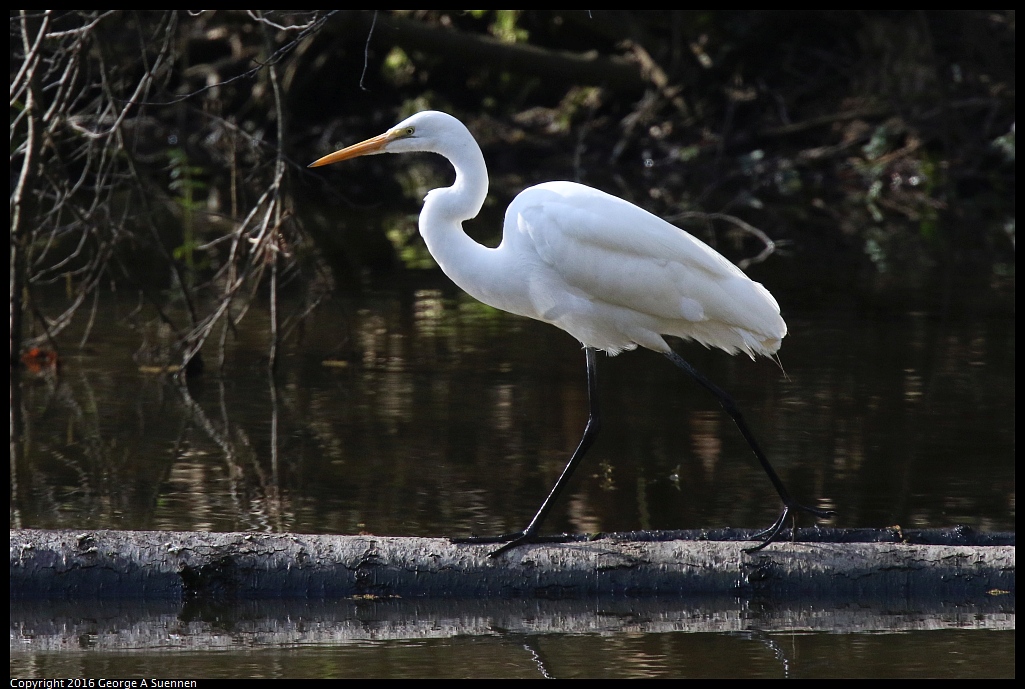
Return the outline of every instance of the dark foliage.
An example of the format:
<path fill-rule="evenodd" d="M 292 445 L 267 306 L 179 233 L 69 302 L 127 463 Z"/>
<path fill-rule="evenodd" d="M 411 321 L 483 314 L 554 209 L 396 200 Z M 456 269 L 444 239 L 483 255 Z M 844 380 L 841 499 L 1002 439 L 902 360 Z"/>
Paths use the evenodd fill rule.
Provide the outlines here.
<path fill-rule="evenodd" d="M 767 235 L 782 249 L 783 280 L 802 281 L 813 294 L 849 288 L 851 279 L 896 290 L 950 294 L 967 282 L 1011 294 L 1014 274 L 1015 20 L 1014 11 L 431 11 L 244 12 L 112 11 L 11 12 L 11 97 L 12 357 L 18 354 L 20 305 L 27 306 L 40 339 L 54 336 L 107 280 L 138 290 L 147 311 L 173 333 L 165 359 L 189 362 L 219 323 L 228 332 L 263 284 L 275 291 L 291 281 L 315 304 L 325 286 L 357 287 L 366 275 L 427 262 L 410 223 L 386 218 L 390 232 L 379 226 L 383 202 L 402 217 L 415 212 L 425 185 L 446 178 L 444 167 L 419 162 L 401 174 L 380 162 L 313 175 L 303 165 L 333 147 L 376 134 L 405 114 L 428 107 L 450 111 L 466 121 L 484 146 L 496 189 L 489 229 L 469 229 L 485 241 L 495 239 L 504 199 L 530 183 L 556 178 L 578 179 L 623 196 L 710 240 L 737 261 L 759 253 Z M 66 284 L 75 296 L 65 314 L 43 314 L 32 305 L 32 293 L 50 283 Z"/>

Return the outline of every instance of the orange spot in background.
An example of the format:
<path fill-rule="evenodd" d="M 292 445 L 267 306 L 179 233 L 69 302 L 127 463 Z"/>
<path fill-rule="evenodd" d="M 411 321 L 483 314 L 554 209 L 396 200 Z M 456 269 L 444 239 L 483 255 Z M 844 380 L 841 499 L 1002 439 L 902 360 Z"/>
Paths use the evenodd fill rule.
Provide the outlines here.
<path fill-rule="evenodd" d="M 28 370 L 33 373 L 39 373 L 56 367 L 58 362 L 57 353 L 51 350 L 45 350 L 37 347 L 33 347 L 22 354 L 21 361 Z"/>

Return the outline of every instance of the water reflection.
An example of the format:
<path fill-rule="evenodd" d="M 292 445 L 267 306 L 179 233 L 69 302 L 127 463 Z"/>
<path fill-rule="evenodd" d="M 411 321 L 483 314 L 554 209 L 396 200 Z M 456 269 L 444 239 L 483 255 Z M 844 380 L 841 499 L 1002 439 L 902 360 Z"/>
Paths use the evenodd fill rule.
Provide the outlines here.
<path fill-rule="evenodd" d="M 583 601 L 367 601 L 263 601 L 227 605 L 196 602 L 186 604 L 123 601 L 57 602 L 12 601 L 11 676 L 158 677 L 453 677 L 797 677 L 923 676 L 992 677 L 1014 675 L 1014 614 L 993 601 L 982 608 L 932 604 L 902 612 L 876 600 L 845 609 L 824 609 L 808 604 L 741 604 L 729 598 L 609 599 Z"/>
<path fill-rule="evenodd" d="M 184 387 L 139 373 L 130 356 L 138 344 L 118 324 L 120 305 L 110 298 L 88 350 L 67 352 L 61 375 L 26 378 L 22 384 L 25 427 L 11 479 L 12 527 L 291 531 L 426 536 L 502 532 L 522 527 L 550 488 L 578 440 L 587 415 L 583 352 L 570 337 L 551 327 L 496 312 L 458 294 L 431 287 L 367 297 L 320 310 L 301 336 L 287 342 L 276 383 L 267 379 L 265 320 L 244 321 L 223 378 L 211 374 Z M 682 354 L 735 397 L 781 476 L 798 499 L 839 510 L 836 525 L 930 527 L 964 523 L 983 530 L 1014 529 L 1014 322 L 979 318 L 953 324 L 923 313 L 878 315 L 852 310 L 787 315 L 791 332 L 781 352 L 783 368 L 682 344 Z M 602 404 L 606 414 L 602 435 L 547 524 L 549 530 L 585 531 L 768 525 L 778 512 L 778 499 L 738 432 L 712 398 L 653 353 L 637 352 L 599 361 Z"/>

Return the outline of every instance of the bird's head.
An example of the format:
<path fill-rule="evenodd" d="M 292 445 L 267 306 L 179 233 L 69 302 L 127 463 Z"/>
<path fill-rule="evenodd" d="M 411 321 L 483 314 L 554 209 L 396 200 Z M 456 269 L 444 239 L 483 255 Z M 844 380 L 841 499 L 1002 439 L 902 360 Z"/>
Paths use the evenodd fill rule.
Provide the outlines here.
<path fill-rule="evenodd" d="M 401 122 L 382 134 L 327 155 L 310 164 L 310 168 L 323 166 L 357 157 L 383 153 L 424 152 L 439 152 L 439 146 L 460 141 L 465 137 L 470 137 L 469 132 L 459 120 L 445 113 L 436 111 L 423 111 L 412 116 Z"/>

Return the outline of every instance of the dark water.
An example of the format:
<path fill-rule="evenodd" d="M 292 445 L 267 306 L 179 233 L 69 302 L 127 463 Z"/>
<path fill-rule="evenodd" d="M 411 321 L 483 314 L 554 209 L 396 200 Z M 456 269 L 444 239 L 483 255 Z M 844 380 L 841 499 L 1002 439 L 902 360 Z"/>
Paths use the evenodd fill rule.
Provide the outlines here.
<path fill-rule="evenodd" d="M 122 320 L 135 305 L 108 298 L 86 347 L 65 346 L 60 376 L 26 376 L 22 385 L 23 430 L 11 469 L 11 528 L 109 528 L 448 536 L 522 529 L 554 482 L 578 439 L 587 415 L 583 352 L 561 330 L 490 310 L 465 297 L 432 286 L 333 302 L 287 343 L 275 381 L 266 374 L 266 320 L 253 313 L 231 343 L 223 376 L 213 371 L 184 387 L 141 372 L 132 357 L 141 340 Z M 814 311 L 786 312 L 789 329 L 778 366 L 683 343 L 677 351 L 734 396 L 785 484 L 801 501 L 837 510 L 835 526 L 920 528 L 965 524 L 981 530 L 1015 530 L 1014 317 L 963 310 L 953 315 L 831 304 Z M 486 625 L 428 639 L 415 630 L 395 638 L 309 637 L 302 631 L 234 636 L 239 614 L 219 637 L 216 618 L 192 633 L 177 612 L 168 617 L 131 616 L 147 640 L 163 627 L 181 626 L 166 642 L 113 645 L 39 634 L 28 640 L 12 610 L 11 676 L 515 676 L 637 677 L 642 676 L 1014 676 L 1014 608 L 971 628 L 941 610 L 926 613 L 935 625 L 910 629 L 888 623 L 829 628 L 757 623 L 730 627 L 648 626 L 584 632 L 558 627 L 512 634 Z M 778 515 L 779 500 L 736 429 L 714 399 L 657 354 L 636 352 L 599 360 L 603 432 L 545 528 L 551 532 L 766 526 Z"/>
<path fill-rule="evenodd" d="M 141 372 L 131 357 L 139 337 L 116 324 L 117 308 L 111 308 L 84 351 L 68 347 L 60 377 L 25 379 L 23 455 L 12 473 L 11 526 L 26 528 L 79 528 L 286 531 L 436 536 L 521 529 L 553 483 L 576 444 L 587 417 L 583 354 L 576 342 L 556 328 L 490 310 L 467 298 L 423 289 L 404 296 L 382 295 L 322 309 L 300 338 L 291 339 L 274 383 L 266 373 L 266 321 L 249 317 L 221 377 L 213 372 L 185 388 Z M 733 395 L 790 491 L 802 500 L 837 510 L 836 526 L 925 528 L 964 524 L 983 530 L 1014 530 L 1014 319 L 995 317 L 953 323 L 922 312 L 881 316 L 835 311 L 787 315 L 790 332 L 780 353 L 784 371 L 769 359 L 751 360 L 683 343 L 680 353 Z M 714 399 L 656 353 L 639 351 L 598 359 L 604 429 L 565 498 L 552 515 L 548 530 L 590 531 L 767 526 L 778 513 L 778 498 L 739 433 Z"/>
<path fill-rule="evenodd" d="M 11 614 L 11 677 L 158 677 L 403 677 L 680 677 L 1014 677 L 1014 613 L 968 606 L 934 605 L 898 612 L 896 606 L 876 607 L 865 601 L 839 608 L 781 604 L 761 605 L 728 599 L 673 599 L 560 601 L 266 601 L 200 608 L 193 604 L 94 601 L 78 604 L 13 602 Z"/>
<path fill-rule="evenodd" d="M 94 654 L 84 649 L 42 652 L 30 658 L 12 652 L 11 677 L 47 676 L 72 677 L 160 677 L 413 678 L 417 677 L 464 678 L 717 678 L 738 677 L 757 678 L 961 677 L 966 678 L 1014 677 L 1014 633 L 940 630 L 901 634 L 739 634 L 629 633 L 614 635 L 558 635 L 530 638 L 481 636 L 375 642 L 348 645 L 272 646 L 239 644 L 226 649 L 172 651 L 166 649 Z"/>

